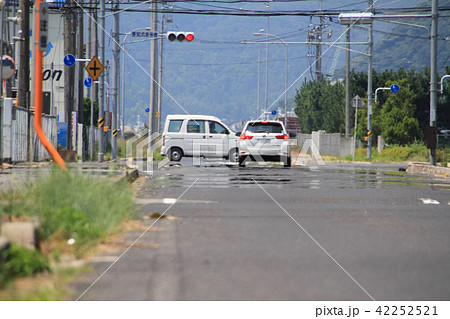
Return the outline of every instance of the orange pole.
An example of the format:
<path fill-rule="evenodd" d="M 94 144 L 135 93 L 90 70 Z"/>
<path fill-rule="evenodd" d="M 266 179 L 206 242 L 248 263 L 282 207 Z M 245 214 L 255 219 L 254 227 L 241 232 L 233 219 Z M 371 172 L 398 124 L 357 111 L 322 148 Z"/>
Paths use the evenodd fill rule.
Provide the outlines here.
<path fill-rule="evenodd" d="M 35 32 L 35 90 L 34 94 L 35 108 L 34 120 L 35 128 L 36 133 L 42 145 L 46 148 L 48 152 L 61 169 L 67 170 L 67 166 L 62 158 L 47 138 L 42 128 L 42 114 L 43 92 L 42 86 L 43 80 L 43 71 L 42 73 L 43 65 L 42 67 L 43 53 L 39 49 L 39 37 L 40 15 L 39 11 L 40 7 L 41 0 L 36 1 L 37 6 Z"/>

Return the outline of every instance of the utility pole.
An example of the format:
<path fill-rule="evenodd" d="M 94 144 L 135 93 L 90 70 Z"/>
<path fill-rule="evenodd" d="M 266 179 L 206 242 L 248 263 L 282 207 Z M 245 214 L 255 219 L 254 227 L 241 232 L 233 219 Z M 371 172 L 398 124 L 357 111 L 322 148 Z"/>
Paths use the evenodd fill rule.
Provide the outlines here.
<path fill-rule="evenodd" d="M 161 111 L 162 107 L 162 86 L 163 78 L 162 80 L 163 74 L 163 49 L 164 39 L 161 35 L 165 34 L 164 33 L 164 26 L 165 18 L 164 13 L 162 13 L 161 18 L 159 37 L 160 37 L 159 46 L 159 72 L 158 77 L 159 81 L 158 92 L 158 107 L 157 111 L 159 115 L 157 119 L 157 131 L 160 132 L 161 128 L 161 119 L 162 115 Z"/>
<path fill-rule="evenodd" d="M 78 119 L 78 123 L 83 123 L 84 117 L 84 81 L 83 77 L 84 73 L 84 69 L 82 65 L 78 65 Z M 80 6 L 77 13 L 78 21 L 78 27 L 80 31 L 78 34 L 78 59 L 84 59 L 85 57 L 84 50 L 83 45 L 84 47 L 84 32 L 83 13 L 82 9 L 84 0 L 79 0 L 78 2 Z M 84 143 L 81 144 L 84 145 Z"/>
<path fill-rule="evenodd" d="M 321 64 L 322 48 L 322 42 L 324 30 L 323 29 L 329 26 L 323 24 L 323 18 L 324 17 L 320 16 L 320 20 L 318 25 L 309 25 L 313 28 L 307 31 L 307 35 L 308 43 L 315 46 L 315 54 L 308 54 L 308 56 L 314 58 L 315 69 L 314 73 L 316 81 L 322 78 Z"/>
<path fill-rule="evenodd" d="M 72 150 L 72 132 L 71 123 L 72 113 L 74 102 L 75 67 L 64 66 L 64 97 L 65 119 L 68 123 L 67 138 L 67 146 L 68 150 Z M 64 51 L 65 55 L 70 54 L 74 55 L 75 47 L 76 21 L 74 17 L 73 10 L 74 4 L 73 0 L 68 0 L 68 6 L 64 14 Z"/>
<path fill-rule="evenodd" d="M 430 165 L 436 165 L 437 131 L 437 120 L 436 116 L 437 104 L 437 46 L 438 24 L 438 0 L 432 0 L 432 12 L 431 35 L 431 47 L 430 70 L 430 127 L 428 133 L 427 142 L 429 150 L 430 160 Z"/>
<path fill-rule="evenodd" d="M 266 52 L 265 71 L 265 104 L 264 113 L 263 119 L 267 119 L 267 114 L 266 114 L 268 106 L 268 75 L 269 77 L 268 68 L 269 53 L 268 38 L 269 37 L 268 35 L 270 31 L 270 16 L 268 16 L 267 18 L 267 22 L 266 41 Z"/>
<path fill-rule="evenodd" d="M 105 65 L 105 0 L 100 0 L 100 45 L 99 43 L 100 49 L 100 61 L 102 65 Z M 105 86 L 104 81 L 105 81 L 104 72 L 101 73 L 99 79 L 100 83 L 99 84 L 99 120 L 104 118 L 104 91 Z M 105 144 L 104 135 L 102 130 L 99 135 L 100 137 L 99 142 L 98 161 L 103 163 L 104 159 Z"/>
<path fill-rule="evenodd" d="M 316 38 L 316 62 L 315 66 L 316 74 L 316 80 L 320 80 L 322 78 L 321 65 L 321 61 L 322 49 L 321 51 L 322 45 L 322 26 L 323 20 L 322 16 L 319 17 L 320 21 L 318 27 L 317 25 Z"/>
<path fill-rule="evenodd" d="M 347 46 L 346 55 L 346 78 L 345 97 L 346 101 L 345 110 L 346 115 L 345 124 L 345 131 L 346 137 L 350 137 L 350 77 L 350 25 L 347 26 L 346 35 Z M 356 107 L 355 112 L 357 112 L 357 108 Z"/>
<path fill-rule="evenodd" d="M 109 60 L 106 60 L 106 63 L 104 67 L 105 77 L 105 85 L 106 83 L 105 90 L 105 107 L 104 112 L 105 122 L 105 126 L 109 129 L 107 130 L 105 132 L 105 142 L 106 140 L 106 134 L 108 134 L 108 130 L 110 130 L 111 126 L 110 115 L 110 103 L 109 82 L 109 78 L 110 80 L 109 73 L 110 67 Z"/>
<path fill-rule="evenodd" d="M 30 101 L 29 99 L 30 93 L 30 37 L 29 32 L 25 32 L 24 30 L 30 30 L 30 4 L 29 0 L 20 0 L 20 7 L 22 11 L 20 28 L 22 31 L 21 37 L 24 39 L 20 43 L 19 61 L 18 76 L 18 106 L 20 106 L 27 109 L 28 116 L 27 123 L 27 160 L 31 162 L 31 147 L 30 130 L 31 126 L 30 117 Z"/>
<path fill-rule="evenodd" d="M 367 157 L 369 161 L 371 161 L 372 149 L 372 69 L 373 47 L 373 19 L 369 25 L 368 48 L 368 84 L 367 88 L 368 100 L 368 104 L 367 127 L 368 139 L 367 148 L 368 146 L 367 153 Z M 373 12 L 373 0 L 369 0 L 369 11 Z"/>
<path fill-rule="evenodd" d="M 3 28 L 4 14 L 4 8 L 6 4 L 6 1 L 2 0 L 0 0 L 0 70 L 4 69 L 3 68 L 3 58 L 4 50 L 3 52 L 4 44 L 3 46 L 4 38 Z M 4 105 L 3 92 L 3 83 L 0 83 L 1 84 L 0 91 L 0 165 L 3 165 L 3 112 Z M 0 75 L 0 80 L 3 81 L 2 75 L 1 77 Z"/>
<path fill-rule="evenodd" d="M 90 0 L 94 8 L 93 13 L 92 36 L 92 56 L 98 56 L 98 23 L 97 25 L 98 17 L 97 11 L 98 1 L 96 0 Z M 92 90 L 91 113 L 91 124 L 92 128 L 91 132 L 92 146 L 91 160 L 95 159 L 94 158 L 94 149 L 95 145 L 94 138 L 94 127 L 97 127 L 97 125 L 94 121 L 94 104 L 96 101 L 98 105 L 98 84 L 93 80 Z M 101 131 L 98 138 L 101 140 Z"/>
<path fill-rule="evenodd" d="M 112 156 L 111 156 L 113 160 L 117 158 L 117 133 L 118 125 L 117 121 L 119 110 L 119 89 L 120 85 L 119 81 L 120 77 L 120 57 L 119 42 L 120 40 L 119 35 L 120 31 L 119 20 L 119 15 L 118 11 L 119 7 L 119 3 L 118 1 L 112 4 L 114 13 L 113 32 L 112 36 L 114 41 L 113 46 L 114 71 L 113 90 L 112 122 L 111 128 L 112 130 Z"/>
<path fill-rule="evenodd" d="M 157 43 L 156 39 L 151 39 L 150 54 L 151 54 L 150 71 L 151 78 L 150 91 L 150 101 L 149 124 L 149 148 L 153 143 L 151 139 L 154 132 L 156 132 L 156 120 L 157 98 L 157 80 L 158 82 L 157 62 L 158 56 Z M 156 11 L 157 7 L 156 0 L 152 0 L 151 5 L 151 29 L 153 33 L 157 29 L 157 15 Z"/>
<path fill-rule="evenodd" d="M 90 101 L 90 123 L 88 147 L 88 157 L 91 162 L 93 158 L 93 111 L 92 90 L 92 86 L 87 88 L 87 94 Z M 91 59 L 92 55 L 92 19 L 88 17 L 87 22 L 87 30 L 86 57 Z M 89 1 L 89 7 L 92 7 L 94 1 L 90 0 Z M 89 15 L 92 15 L 92 11 L 88 11 Z"/>

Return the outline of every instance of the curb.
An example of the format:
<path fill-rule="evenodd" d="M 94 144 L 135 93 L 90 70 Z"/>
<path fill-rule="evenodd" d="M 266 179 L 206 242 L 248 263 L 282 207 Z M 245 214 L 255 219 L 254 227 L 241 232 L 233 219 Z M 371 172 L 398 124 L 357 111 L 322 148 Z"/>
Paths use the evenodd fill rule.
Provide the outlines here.
<path fill-rule="evenodd" d="M 421 163 L 408 163 L 408 167 L 406 171 L 407 173 L 412 174 L 421 174 L 438 176 L 447 178 L 450 174 L 450 168 L 446 167 L 442 167 L 430 165 L 431 164 Z"/>

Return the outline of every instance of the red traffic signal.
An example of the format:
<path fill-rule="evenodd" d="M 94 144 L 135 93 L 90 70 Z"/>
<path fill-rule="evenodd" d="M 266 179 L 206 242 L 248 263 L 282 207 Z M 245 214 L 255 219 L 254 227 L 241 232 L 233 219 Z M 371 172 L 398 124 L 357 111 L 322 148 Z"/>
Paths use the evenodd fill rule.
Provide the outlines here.
<path fill-rule="evenodd" d="M 178 42 L 182 42 L 185 40 L 189 42 L 193 41 L 194 39 L 194 33 L 192 32 L 167 32 L 166 36 L 168 40 L 172 42 L 176 40 L 180 41 Z"/>

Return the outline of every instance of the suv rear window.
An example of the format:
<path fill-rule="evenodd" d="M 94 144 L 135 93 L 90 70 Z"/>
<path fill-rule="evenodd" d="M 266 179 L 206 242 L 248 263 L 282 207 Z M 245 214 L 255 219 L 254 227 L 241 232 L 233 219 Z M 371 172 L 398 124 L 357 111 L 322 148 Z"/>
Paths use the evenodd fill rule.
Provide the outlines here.
<path fill-rule="evenodd" d="M 168 130 L 168 132 L 179 132 L 181 128 L 183 121 L 184 120 L 170 120 Z"/>
<path fill-rule="evenodd" d="M 253 133 L 282 133 L 282 127 L 280 123 L 268 122 L 270 123 L 256 122 L 252 122 L 251 124 L 250 122 L 245 130 Z"/>

